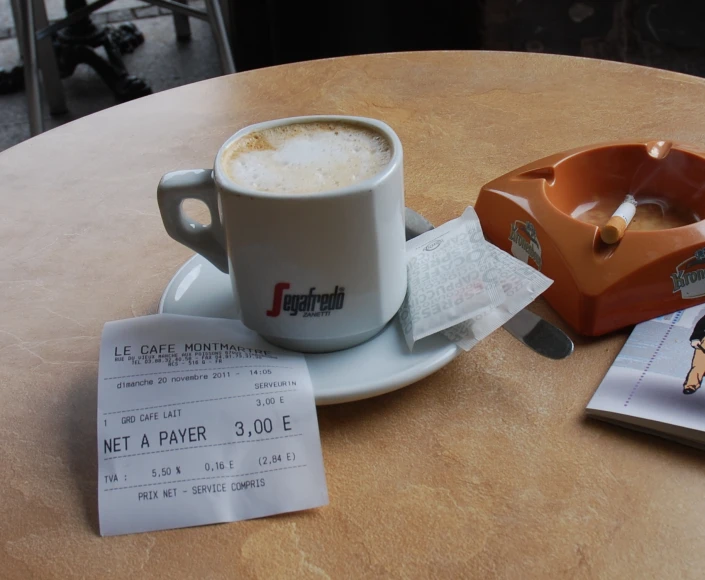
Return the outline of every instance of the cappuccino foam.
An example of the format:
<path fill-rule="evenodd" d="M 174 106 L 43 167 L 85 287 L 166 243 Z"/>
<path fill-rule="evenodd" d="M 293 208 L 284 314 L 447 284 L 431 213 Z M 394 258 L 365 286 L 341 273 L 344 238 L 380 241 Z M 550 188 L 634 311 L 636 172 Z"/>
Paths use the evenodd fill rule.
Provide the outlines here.
<path fill-rule="evenodd" d="M 223 169 L 234 182 L 248 188 L 263 192 L 299 194 L 320 192 L 339 189 L 370 178 L 382 171 L 392 159 L 392 146 L 386 137 L 374 129 L 346 122 L 311 122 L 281 126 L 254 132 L 244 136 L 231 145 L 223 157 Z"/>

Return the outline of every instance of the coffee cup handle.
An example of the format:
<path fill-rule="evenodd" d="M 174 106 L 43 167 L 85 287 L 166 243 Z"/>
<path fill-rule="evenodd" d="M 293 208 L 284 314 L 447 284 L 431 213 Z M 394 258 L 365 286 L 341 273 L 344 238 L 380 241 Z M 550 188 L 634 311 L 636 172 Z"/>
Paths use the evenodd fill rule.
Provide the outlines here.
<path fill-rule="evenodd" d="M 177 171 L 165 174 L 160 181 L 157 193 L 159 208 L 166 231 L 174 239 L 200 254 L 207 259 L 220 270 L 225 273 L 229 272 L 224 231 L 218 208 L 217 194 L 212 169 L 196 169 Z M 210 212 L 211 222 L 208 226 L 194 221 L 183 213 L 182 204 L 185 199 L 195 199 L 204 202 Z"/>

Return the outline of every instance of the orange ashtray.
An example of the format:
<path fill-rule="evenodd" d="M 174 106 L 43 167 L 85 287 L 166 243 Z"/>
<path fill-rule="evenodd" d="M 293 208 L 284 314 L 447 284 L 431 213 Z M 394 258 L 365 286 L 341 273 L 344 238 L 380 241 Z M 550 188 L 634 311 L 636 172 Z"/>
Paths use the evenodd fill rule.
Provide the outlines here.
<path fill-rule="evenodd" d="M 496 245 L 535 267 L 555 281 L 543 296 L 566 322 L 581 334 L 595 336 L 694 305 L 705 302 L 705 221 L 705 155 L 668 141 L 601 143 L 553 155 L 515 170 L 483 186 L 475 206 L 486 237 Z M 637 202 L 636 214 L 620 241 L 608 245 L 600 238 L 600 230 L 629 193 Z"/>

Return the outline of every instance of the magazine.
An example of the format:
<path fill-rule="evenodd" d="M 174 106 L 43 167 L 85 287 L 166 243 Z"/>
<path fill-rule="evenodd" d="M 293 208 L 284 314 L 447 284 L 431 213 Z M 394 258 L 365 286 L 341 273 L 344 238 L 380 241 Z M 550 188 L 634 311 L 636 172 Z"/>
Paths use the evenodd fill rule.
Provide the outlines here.
<path fill-rule="evenodd" d="M 587 406 L 586 413 L 590 416 L 626 427 L 640 430 L 705 449 L 705 387 L 701 386 L 705 371 L 705 304 L 703 304 L 638 324 L 633 331 Z"/>

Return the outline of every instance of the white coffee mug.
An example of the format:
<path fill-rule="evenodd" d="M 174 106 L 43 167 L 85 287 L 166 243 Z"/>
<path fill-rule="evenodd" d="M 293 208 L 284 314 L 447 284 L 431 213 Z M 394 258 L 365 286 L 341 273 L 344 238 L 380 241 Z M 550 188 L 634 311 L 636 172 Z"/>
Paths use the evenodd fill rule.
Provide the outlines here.
<path fill-rule="evenodd" d="M 244 128 L 228 139 L 218 151 L 213 169 L 175 171 L 165 175 L 159 184 L 158 201 L 165 228 L 171 237 L 204 256 L 223 272 L 229 273 L 234 291 L 239 300 L 242 323 L 274 344 L 301 352 L 323 352 L 347 348 L 366 341 L 382 330 L 399 309 L 407 289 L 405 250 L 403 155 L 400 139 L 389 126 L 379 120 L 345 116 L 308 116 L 269 121 Z M 346 187 L 315 193 L 265 193 L 236 184 L 224 171 L 223 158 L 230 145 L 249 133 L 286 125 L 311 122 L 341 122 L 375 130 L 387 139 L 391 148 L 391 159 L 378 175 Z M 207 204 L 211 217 L 211 225 L 196 223 L 184 214 L 181 208 L 184 199 L 197 199 Z"/>

